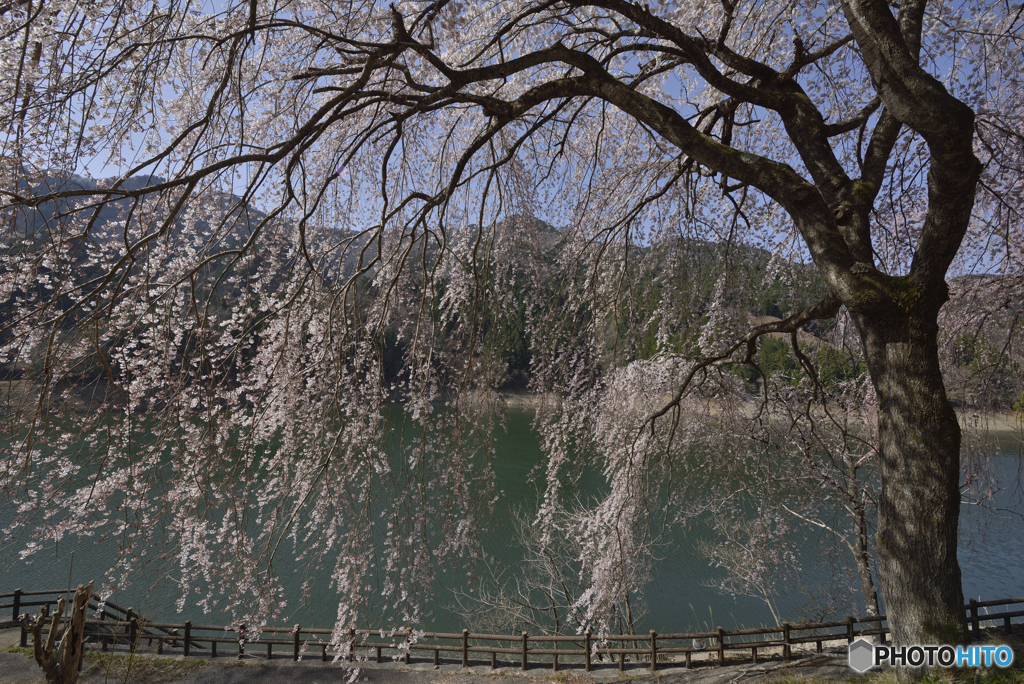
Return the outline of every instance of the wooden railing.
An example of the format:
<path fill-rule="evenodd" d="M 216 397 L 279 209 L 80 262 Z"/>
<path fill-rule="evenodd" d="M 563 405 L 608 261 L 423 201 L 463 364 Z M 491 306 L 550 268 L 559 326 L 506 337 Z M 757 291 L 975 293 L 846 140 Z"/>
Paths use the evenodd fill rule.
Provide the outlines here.
<path fill-rule="evenodd" d="M 652 670 L 669 663 L 693 667 L 695 654 L 703 654 L 703 661 L 722 666 L 728 658 L 727 652 L 748 652 L 754 663 L 770 649 L 787 660 L 793 658 L 793 647 L 814 644 L 815 652 L 822 652 L 824 643 L 837 641 L 849 643 L 861 636 L 877 636 L 883 644 L 889 632 L 885 616 L 851 617 L 839 621 L 789 624 L 761 628 L 687 633 L 609 635 L 595 636 L 588 632 L 575 636 L 535 635 L 524 632 L 518 635 L 424 632 L 405 630 L 350 630 L 341 645 L 331 646 L 332 629 L 305 627 L 264 627 L 258 635 L 249 637 L 244 623 L 225 626 L 150 621 L 109 601 L 101 604 L 95 594 L 89 608 L 105 612 L 99 617 L 86 620 L 88 639 L 115 650 L 121 644 L 133 651 L 148 647 L 158 653 L 174 652 L 186 656 L 205 655 L 211 657 L 233 654 L 240 658 L 255 651 L 269 659 L 276 657 L 318 657 L 324 661 L 341 656 L 349 660 L 403 659 L 407 664 L 414 657 L 432 657 L 435 666 L 444 660 L 460 659 L 462 666 L 489 661 L 491 668 L 514 663 L 526 671 L 531 665 L 547 666 L 557 671 L 561 665 L 580 664 L 589 672 L 595 664 L 616 665 L 624 671 L 627 662 L 643 663 Z M 1015 618 L 1024 618 L 1024 610 L 982 611 L 995 606 L 1008 607 L 1024 604 L 1024 597 L 979 602 L 973 599 L 964 607 L 972 638 L 979 638 L 983 627 L 1001 627 L 1009 634 Z M 9 603 L 0 604 L 0 612 L 11 608 L 11 621 L 0 622 L 0 627 L 18 626 L 22 608 L 54 603 L 65 591 L 18 591 L 0 594 L 0 600 L 11 599 Z M 22 629 L 22 646 L 26 645 L 26 631 Z"/>
<path fill-rule="evenodd" d="M 123 608 L 111 601 L 102 601 L 95 592 L 87 605 L 98 617 L 86 619 L 87 635 L 97 641 L 102 641 L 105 651 L 108 644 L 115 643 L 120 638 L 124 644 L 130 639 L 130 634 L 121 635 L 118 631 L 118 625 L 124 625 L 129 633 L 134 628 L 139 635 L 150 639 L 156 636 L 167 636 L 171 633 L 149 624 L 130 608 Z M 11 619 L 7 621 L 0 621 L 0 627 L 21 626 L 19 616 L 23 614 L 26 607 L 55 607 L 60 597 L 72 597 L 75 590 L 48 590 L 26 591 L 19 589 L 9 593 L 0 593 L 0 600 L 11 598 L 11 602 L 0 605 L 0 614 L 6 608 L 11 608 Z M 27 633 L 22 627 L 20 641 L 22 647 L 27 646 Z"/>

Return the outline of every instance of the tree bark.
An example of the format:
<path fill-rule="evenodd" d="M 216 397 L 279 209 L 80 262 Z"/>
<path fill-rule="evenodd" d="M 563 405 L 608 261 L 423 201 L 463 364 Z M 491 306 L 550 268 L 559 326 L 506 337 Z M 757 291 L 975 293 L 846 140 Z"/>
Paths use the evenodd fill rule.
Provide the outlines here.
<path fill-rule="evenodd" d="M 914 293 L 901 301 L 917 300 L 909 311 L 879 316 L 854 315 L 866 355 L 871 376 L 879 401 L 878 427 L 881 480 L 877 538 L 881 582 L 894 645 L 960 643 L 967 639 L 960 571 L 957 556 L 961 435 L 955 413 L 947 398 L 939 366 L 937 343 L 937 312 L 949 294 L 943 286 L 942 292 Z M 901 302 L 900 292 L 893 292 L 893 300 Z"/>

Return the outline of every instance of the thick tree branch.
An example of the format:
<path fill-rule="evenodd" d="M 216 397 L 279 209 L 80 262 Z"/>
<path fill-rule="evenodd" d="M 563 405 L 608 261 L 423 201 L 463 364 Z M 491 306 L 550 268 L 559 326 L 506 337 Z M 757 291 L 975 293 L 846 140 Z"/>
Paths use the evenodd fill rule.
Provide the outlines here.
<path fill-rule="evenodd" d="M 708 54 L 714 54 L 728 66 L 748 75 L 769 81 L 775 80 L 779 75 L 776 71 L 751 59 L 740 57 L 727 48 L 688 35 L 674 25 L 655 15 L 641 5 L 621 0 L 605 0 L 601 2 L 583 2 L 575 0 L 569 4 L 576 6 L 592 6 L 605 8 L 629 19 L 653 35 L 670 41 L 676 45 L 686 59 L 711 86 L 730 96 L 775 110 L 782 102 L 782 96 L 769 90 L 738 82 L 723 75 L 709 59 Z"/>
<path fill-rule="evenodd" d="M 875 97 L 855 115 L 848 120 L 824 125 L 824 134 L 829 137 L 837 136 L 857 129 L 865 124 L 880 106 L 881 100 L 877 97 Z"/>
<path fill-rule="evenodd" d="M 918 65 L 920 20 L 924 7 L 923 0 L 907 3 L 897 21 L 883 0 L 844 0 L 843 8 L 880 97 L 893 117 L 922 135 L 929 146 L 931 157 L 928 180 L 929 208 L 911 267 L 911 277 L 926 286 L 932 286 L 942 280 L 960 245 L 972 210 L 981 165 L 973 153 L 974 112 L 967 105 L 951 95 L 939 81 Z"/>
<path fill-rule="evenodd" d="M 903 124 L 891 114 L 887 109 L 883 108 L 873 132 L 862 164 L 862 179 L 873 186 L 876 192 L 866 199 L 866 205 L 871 205 L 884 179 L 886 169 L 891 153 Z"/>

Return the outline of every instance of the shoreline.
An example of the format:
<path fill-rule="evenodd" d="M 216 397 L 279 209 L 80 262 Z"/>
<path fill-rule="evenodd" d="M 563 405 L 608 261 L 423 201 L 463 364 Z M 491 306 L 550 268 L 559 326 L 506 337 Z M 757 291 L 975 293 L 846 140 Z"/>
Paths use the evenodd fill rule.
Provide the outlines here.
<path fill-rule="evenodd" d="M 979 427 L 982 433 L 1004 435 L 1024 435 L 1024 416 L 1008 409 L 989 411 L 955 409 L 961 429 L 965 430 L 973 425 Z M 560 397 L 554 393 L 539 393 L 524 391 L 508 391 L 497 390 L 488 392 L 488 398 L 481 397 L 482 392 L 473 392 L 470 397 L 470 402 L 475 405 L 499 402 L 506 409 L 536 410 L 548 404 L 560 401 Z M 751 408 L 756 404 L 750 401 Z M 671 399 L 666 397 L 666 403 Z"/>
<path fill-rule="evenodd" d="M 993 438 L 1000 441 L 1014 439 L 1024 442 L 1024 415 L 1009 409 L 983 411 L 955 408 L 959 423 L 966 436 L 978 435 L 984 438 Z M 535 392 L 524 390 L 489 390 L 470 391 L 466 400 L 468 405 L 474 407 L 488 406 L 508 410 L 536 410 L 552 405 L 556 405 L 562 400 L 559 394 L 552 392 Z M 38 401 L 37 395 L 26 380 L 7 379 L 0 381 L 0 413 L 7 414 L 22 412 Z M 88 411 L 89 403 L 80 399 L 73 408 L 77 412 Z M 757 405 L 751 400 L 747 405 L 752 408 Z M 669 402 L 672 398 L 665 396 L 664 401 Z"/>

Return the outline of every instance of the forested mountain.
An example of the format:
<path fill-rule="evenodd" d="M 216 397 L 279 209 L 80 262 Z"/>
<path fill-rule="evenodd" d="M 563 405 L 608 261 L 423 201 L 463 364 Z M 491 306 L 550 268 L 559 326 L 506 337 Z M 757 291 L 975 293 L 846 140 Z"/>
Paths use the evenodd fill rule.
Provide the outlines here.
<path fill-rule="evenodd" d="M 483 229 L 475 223 L 450 230 L 445 239 L 473 244 L 478 262 L 468 266 L 483 293 L 476 313 L 477 353 L 492 371 L 471 381 L 500 390 L 551 390 L 551 382 L 535 374 L 531 363 L 537 353 L 557 354 L 557 350 L 535 348 L 538 328 L 556 326 L 582 331 L 587 326 L 562 316 L 569 290 L 565 273 L 615 291 L 614 306 L 586 314 L 597 318 L 601 367 L 608 369 L 668 352 L 698 357 L 710 327 L 741 333 L 747 324 L 782 318 L 824 296 L 824 284 L 814 268 L 751 245 L 715 243 L 682 236 L 629 244 L 618 238 L 602 243 L 574 244 L 575 232 L 532 217 L 513 215 Z M 159 177 L 95 180 L 80 176 L 52 173 L 22 185 L 25 195 L 41 195 L 55 190 L 111 188 L 126 195 L 122 200 L 98 205 L 95 212 L 78 213 L 73 231 L 64 219 L 68 198 L 19 209 L 1 248 L 8 258 L 19 253 L 38 251 L 38 274 L 87 290 L 143 231 L 163 231 L 162 240 L 174 249 L 188 250 L 194 241 L 180 229 L 180 219 L 164 226 L 169 207 L 139 205 L 132 193 L 164 181 Z M 214 321 L 230 317 L 240 283 L 264 271 L 271 250 L 300 252 L 294 244 L 260 235 L 261 222 L 272 221 L 295 228 L 295 218 L 271 217 L 236 195 L 220 194 L 203 206 L 206 213 L 193 223 L 211 260 L 193 284 L 197 301 L 203 301 Z M 947 341 L 951 398 L 957 403 L 1006 408 L 1021 400 L 1012 376 L 1020 371 L 997 352 L 998 331 L 958 331 L 956 340 Z M 373 255 L 382 235 L 324 226 L 305 230 L 301 238 L 332 257 L 321 262 L 321 274 L 326 292 L 355 277 L 366 302 L 382 294 L 375 289 Z M 398 401 L 409 371 L 404 362 L 416 309 L 426 302 L 440 313 L 445 297 L 445 279 L 434 284 L 435 290 L 423 300 L 422 278 L 411 278 L 410 291 L 396 295 L 395 312 L 378 332 L 382 372 Z M 830 321 L 809 323 L 799 341 L 824 386 L 855 378 L 867 372 L 856 341 Z M 805 374 L 787 336 L 772 334 L 759 339 L 758 369 L 748 366 L 736 371 L 754 394 L 766 376 L 796 385 Z M 103 382 L 102 348 L 80 358 L 74 378 L 84 384 Z M 19 377 L 34 358 L 38 374 L 40 359 L 32 349 L 3 364 L 6 377 Z M 411 247 L 409 261 L 432 261 L 444 244 L 430 241 Z M 260 322 L 251 320 L 252 343 L 239 350 L 238 363 L 245 363 L 259 336 Z M 615 273 L 596 269 L 606 251 L 617 252 Z M 0 308 L 0 324 L 9 329 L 11 298 L 24 292 L 13 292 Z M 53 245 L 53 231 L 64 231 L 61 253 L 40 250 L 43 244 Z M 158 268 L 159 261 L 139 256 L 137 268 Z M 70 329 L 76 313 L 64 312 Z"/>

